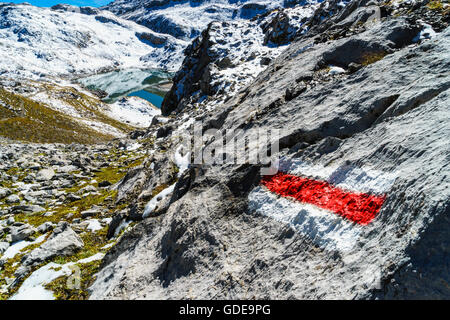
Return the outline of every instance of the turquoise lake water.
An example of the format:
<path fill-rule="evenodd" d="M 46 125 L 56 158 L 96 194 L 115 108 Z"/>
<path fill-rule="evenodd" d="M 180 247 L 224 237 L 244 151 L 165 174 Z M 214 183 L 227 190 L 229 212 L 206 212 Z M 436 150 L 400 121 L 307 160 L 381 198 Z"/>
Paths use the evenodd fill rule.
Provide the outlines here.
<path fill-rule="evenodd" d="M 112 103 L 126 96 L 136 96 L 145 99 L 160 109 L 164 96 L 168 91 L 161 89 L 161 85 L 169 83 L 173 75 L 159 70 L 127 69 L 125 70 L 118 70 L 111 72 L 89 76 L 78 80 L 78 82 L 88 89 L 93 90 L 100 90 L 108 95 L 102 100 L 107 103 Z"/>
<path fill-rule="evenodd" d="M 128 96 L 136 96 L 144 99 L 148 101 L 160 109 L 164 98 L 165 97 L 148 91 L 144 89 L 142 90 L 141 90 L 129 93 Z"/>

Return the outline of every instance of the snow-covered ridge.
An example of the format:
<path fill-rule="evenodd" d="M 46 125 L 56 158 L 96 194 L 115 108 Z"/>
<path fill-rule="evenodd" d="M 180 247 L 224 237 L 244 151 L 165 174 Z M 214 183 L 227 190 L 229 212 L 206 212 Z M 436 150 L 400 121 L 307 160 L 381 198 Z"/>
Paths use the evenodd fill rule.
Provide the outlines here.
<path fill-rule="evenodd" d="M 187 45 L 183 42 L 168 35 L 161 35 L 133 22 L 116 17 L 113 13 L 106 11 L 88 11 L 89 14 L 60 9 L 40 8 L 25 4 L 18 5 L 2 4 L 0 8 L 0 56 L 9 58 L 0 60 L 0 76 L 33 78 L 89 73 L 94 73 L 102 70 L 133 67 L 162 68 L 176 70 L 180 63 L 182 49 Z M 148 56 L 144 61 L 140 58 Z M 168 55 L 171 59 L 167 60 Z"/>
<path fill-rule="evenodd" d="M 234 25 L 223 33 L 227 34 L 224 40 L 228 43 L 236 45 L 238 41 L 243 40 L 240 46 L 235 46 L 231 49 L 238 51 L 233 56 L 240 55 L 240 48 L 253 47 L 253 39 L 257 42 L 263 42 L 264 34 L 260 27 L 250 21 L 262 16 L 269 15 L 278 9 L 288 8 L 292 9 L 296 7 L 300 10 L 300 14 L 294 10 L 290 11 L 294 17 L 298 17 L 304 14 L 302 7 L 322 2 L 322 0 L 203 0 L 190 1 L 184 0 L 170 1 L 166 0 L 117 0 L 101 8 L 110 11 L 123 18 L 134 21 L 149 28 L 156 33 L 169 37 L 173 37 L 185 43 L 185 48 L 194 39 L 200 36 L 203 31 L 207 29 L 210 24 L 214 22 L 218 23 L 222 22 Z M 159 51 L 153 51 L 141 59 L 144 61 L 159 61 L 163 64 L 168 65 L 175 59 L 178 63 L 182 59 L 177 51 L 164 51 L 165 56 L 161 56 Z M 250 80 L 263 69 L 256 65 L 242 67 L 237 73 L 242 73 L 242 79 Z M 298 28 L 301 23 L 292 19 L 291 24 Z M 246 52 L 249 56 L 255 51 L 251 49 Z M 239 35 L 244 32 L 246 36 Z M 229 75 L 223 75 L 226 79 Z M 248 71 L 247 67 L 253 70 Z M 276 56 L 276 53 L 270 56 Z"/>
<path fill-rule="evenodd" d="M 188 40 L 197 37 L 207 26 L 210 22 L 215 21 L 248 20 L 259 14 L 267 13 L 277 8 L 290 7 L 303 1 L 271 0 L 202 0 L 192 1 L 182 0 L 174 1 L 162 0 L 158 1 L 148 0 L 117 0 L 104 7 L 104 8 L 126 19 L 130 19 L 148 27 L 156 32 L 167 34 L 171 35 L 179 39 Z"/>
<path fill-rule="evenodd" d="M 249 83 L 286 49 L 295 37 L 307 30 L 306 22 L 311 18 L 320 6 L 320 1 L 309 1 L 295 7 L 275 10 L 264 15 L 260 15 L 252 19 L 236 19 L 232 21 L 217 21 L 210 23 L 200 37 L 196 38 L 185 51 L 186 57 L 181 68 L 173 79 L 174 85 L 163 103 L 162 112 L 168 114 L 176 108 L 182 109 L 187 101 L 201 104 L 209 96 L 221 96 L 221 101 L 225 101 L 231 96 Z"/>

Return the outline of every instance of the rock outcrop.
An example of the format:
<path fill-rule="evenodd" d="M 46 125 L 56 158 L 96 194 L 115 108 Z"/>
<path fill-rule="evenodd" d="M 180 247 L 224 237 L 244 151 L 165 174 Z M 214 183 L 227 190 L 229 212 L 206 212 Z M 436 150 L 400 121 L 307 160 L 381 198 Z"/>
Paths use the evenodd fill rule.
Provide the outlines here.
<path fill-rule="evenodd" d="M 50 259 L 56 257 L 63 257 L 70 256 L 83 247 L 83 242 L 77 234 L 72 230 L 67 222 L 60 222 L 48 239 L 43 245 L 35 249 L 25 256 L 23 259 L 22 265 L 26 267 L 37 265 Z"/>
<path fill-rule="evenodd" d="M 173 79 L 174 85 L 171 90 L 166 96 L 161 109 L 163 115 L 168 115 L 174 111 L 180 111 L 187 105 L 192 105 L 208 99 L 218 101 L 228 99 L 253 80 L 271 61 L 275 59 L 296 36 L 305 30 L 308 20 L 319 6 L 318 4 L 305 4 L 299 7 L 272 11 L 256 16 L 249 21 L 237 21 L 211 22 L 201 34 L 185 50 L 186 57 L 183 62 L 182 66 Z"/>
<path fill-rule="evenodd" d="M 450 150 L 446 141 L 449 134 L 449 92 L 450 30 L 448 26 L 448 11 L 434 11 L 423 2 L 385 4 L 372 1 L 354 1 L 340 11 L 333 0 L 321 9 L 330 13 L 330 19 L 309 19 L 310 32 L 298 35 L 295 41 L 247 86 L 220 103 L 214 103 L 214 97 L 200 109 L 189 101 L 180 108 L 178 99 L 165 113 L 175 112 L 167 125 L 177 128 L 164 141 L 160 140 L 151 160 L 128 174 L 118 187 L 123 199 L 152 191 L 157 195 L 163 188 L 156 188 L 155 177 L 168 187 L 174 177 L 163 177 L 163 171 L 178 148 L 176 137 L 187 127 L 187 119 L 202 120 L 203 131 L 213 128 L 226 135 L 241 129 L 250 141 L 257 141 L 260 130 L 280 129 L 279 137 L 272 137 L 259 148 L 264 149 L 275 143 L 279 144 L 280 171 L 326 182 L 335 189 L 372 194 L 382 203 L 376 216 L 370 223 L 347 222 L 338 216 L 322 216 L 319 210 L 271 192 L 260 172 L 261 166 L 247 162 L 239 164 L 192 165 L 177 177 L 172 197 L 159 214 L 153 214 L 123 235 L 118 243 L 105 257 L 97 279 L 90 289 L 92 299 L 353 299 L 394 298 L 445 298 L 449 296 L 448 246 L 449 180 L 446 171 Z M 201 64 L 192 63 L 193 79 L 201 81 L 209 65 L 206 58 Z M 201 149 L 226 154 L 219 140 L 207 139 Z M 194 86 L 194 82 L 178 76 L 174 82 Z M 367 13 L 373 10 L 381 14 L 370 20 Z M 430 26 L 431 22 L 441 26 L 437 34 Z M 191 47 L 199 50 L 201 41 Z"/>

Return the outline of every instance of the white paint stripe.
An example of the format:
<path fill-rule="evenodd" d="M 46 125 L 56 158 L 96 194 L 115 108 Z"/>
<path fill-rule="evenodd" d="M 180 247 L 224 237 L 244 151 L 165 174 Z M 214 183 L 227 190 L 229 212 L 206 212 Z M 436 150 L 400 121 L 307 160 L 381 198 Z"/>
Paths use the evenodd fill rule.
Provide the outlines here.
<path fill-rule="evenodd" d="M 355 224 L 329 211 L 321 209 L 313 205 L 297 202 L 283 197 L 279 197 L 260 185 L 249 194 L 249 208 L 253 211 L 289 225 L 300 233 L 308 237 L 319 247 L 330 251 L 335 250 L 346 252 L 352 249 L 358 240 L 362 227 Z"/>
<path fill-rule="evenodd" d="M 387 193 L 394 183 L 397 176 L 397 173 L 389 173 L 377 170 L 346 165 L 338 166 L 329 166 L 325 167 L 321 165 L 316 165 L 310 164 L 299 159 L 281 159 L 279 167 L 280 171 L 294 175 L 308 177 L 326 181 L 335 186 L 350 191 L 377 194 L 383 194 Z"/>

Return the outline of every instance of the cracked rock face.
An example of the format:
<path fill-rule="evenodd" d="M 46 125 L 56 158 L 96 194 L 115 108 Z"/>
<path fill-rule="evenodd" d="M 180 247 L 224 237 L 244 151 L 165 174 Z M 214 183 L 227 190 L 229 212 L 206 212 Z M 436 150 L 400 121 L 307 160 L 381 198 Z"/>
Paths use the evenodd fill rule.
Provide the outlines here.
<path fill-rule="evenodd" d="M 317 179 L 324 179 L 351 189 L 358 185 L 383 196 L 383 204 L 375 220 L 366 226 L 350 224 L 341 229 L 339 216 L 328 225 L 323 220 L 306 219 L 308 208 L 294 209 L 302 204 L 278 197 L 262 187 L 259 166 L 226 164 L 191 168 L 180 177 L 169 205 L 164 214 L 144 220 L 124 236 L 106 256 L 96 281 L 90 289 L 92 299 L 291 299 L 447 298 L 450 294 L 448 265 L 449 180 L 447 170 L 450 151 L 446 138 L 450 133 L 449 117 L 450 85 L 450 31 L 448 26 L 431 39 L 417 42 L 417 36 L 424 26 L 403 15 L 397 16 L 386 14 L 382 20 L 342 35 L 336 40 L 322 41 L 331 34 L 327 24 L 293 43 L 248 86 L 225 103 L 201 116 L 206 128 L 214 127 L 224 132 L 242 129 L 251 141 L 257 138 L 258 129 L 280 128 L 280 138 L 267 143 L 280 142 L 279 158 L 289 165 L 287 169 Z M 142 168 L 127 179 L 129 191 L 138 185 L 132 181 L 149 179 Z M 366 2 L 354 1 L 340 15 L 343 20 Z M 350 242 L 345 242 L 343 230 L 351 230 Z M 154 157 L 154 168 L 168 159 Z M 191 115 L 188 104 L 178 116 Z M 353 24 L 344 22 L 341 31 Z M 219 144 L 214 149 L 223 152 Z"/>

